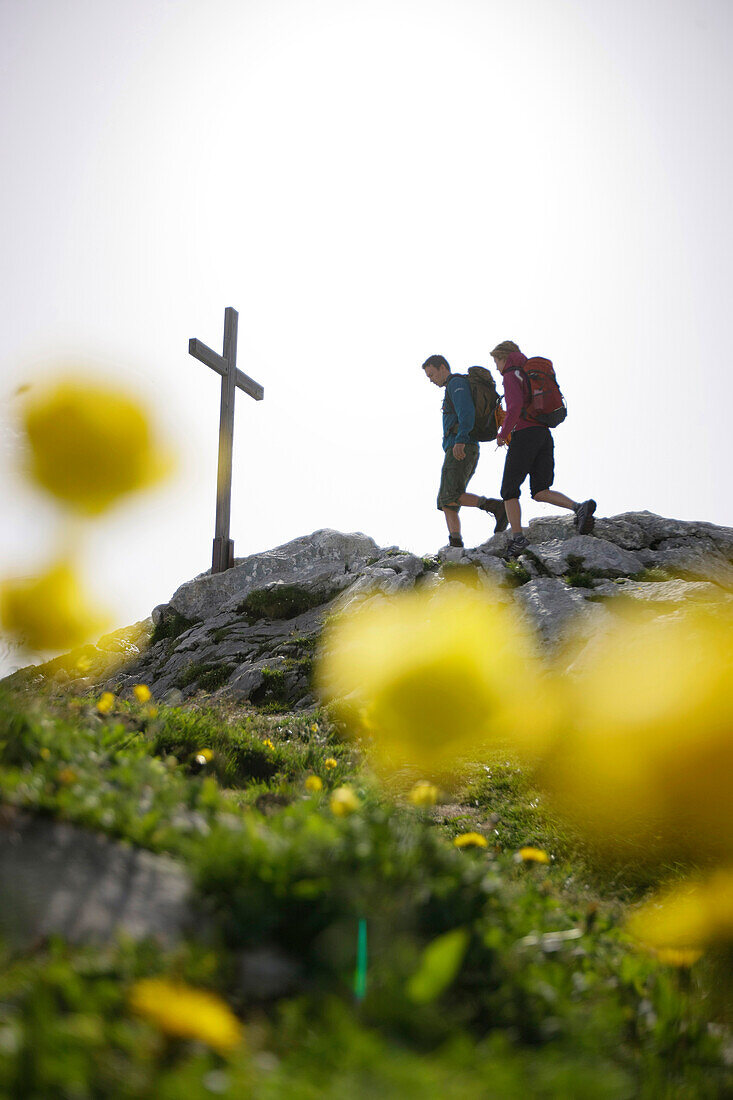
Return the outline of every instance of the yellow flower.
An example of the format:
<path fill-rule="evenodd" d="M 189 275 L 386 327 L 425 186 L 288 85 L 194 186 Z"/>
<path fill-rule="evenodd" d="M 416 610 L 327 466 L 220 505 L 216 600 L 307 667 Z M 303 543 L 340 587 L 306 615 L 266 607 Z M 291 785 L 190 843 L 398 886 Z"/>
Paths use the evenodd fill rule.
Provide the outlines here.
<path fill-rule="evenodd" d="M 600 843 L 612 849 L 620 842 L 644 847 L 648 854 L 658 856 L 661 850 L 673 856 L 730 858 L 733 853 L 733 696 L 733 616 L 726 606 L 707 608 L 693 606 L 671 619 L 627 614 L 597 646 L 581 674 L 568 678 L 574 723 L 543 762 L 540 775 L 559 808 Z"/>
<path fill-rule="evenodd" d="M 365 604 L 335 617 L 325 630 L 317 672 L 318 685 L 325 698 L 335 701 L 344 718 L 358 731 L 367 734 L 377 768 L 391 775 L 415 768 L 436 778 L 454 773 L 461 756 L 474 758 L 491 744 L 537 750 L 557 723 L 557 709 L 551 683 L 514 611 L 507 610 L 494 590 L 475 591 L 450 582 L 435 590 L 415 590 Z"/>
<path fill-rule="evenodd" d="M 77 773 L 71 768 L 67 767 L 59 771 L 57 775 L 57 782 L 65 787 L 71 785 L 77 780 Z"/>
<path fill-rule="evenodd" d="M 97 711 L 101 714 L 105 715 L 108 714 L 114 705 L 115 697 L 113 693 L 109 692 L 104 692 L 97 703 Z"/>
<path fill-rule="evenodd" d="M 635 937 L 655 949 L 699 950 L 709 945 L 718 944 L 733 945 L 733 868 L 727 868 L 713 873 L 706 878 L 695 879 L 669 889 L 647 903 L 628 920 L 628 931 Z"/>
<path fill-rule="evenodd" d="M 488 847 L 487 839 L 483 835 L 476 832 L 468 832 L 455 837 L 453 842 L 456 847 L 461 848 L 473 846 L 480 847 Z"/>
<path fill-rule="evenodd" d="M 544 850 L 534 847 L 522 847 L 516 854 L 515 859 L 519 862 L 533 862 L 547 864 L 550 862 L 549 856 Z"/>
<path fill-rule="evenodd" d="M 324 767 L 330 770 L 336 768 L 338 763 L 336 759 L 332 757 L 329 757 L 324 760 Z"/>
<path fill-rule="evenodd" d="M 360 805 L 360 800 L 351 787 L 345 785 L 334 790 L 330 800 L 330 807 L 334 815 L 342 817 L 347 816 L 359 809 Z"/>
<path fill-rule="evenodd" d="M 133 1011 L 147 1019 L 168 1036 L 198 1040 L 222 1051 L 228 1051 L 238 1045 L 242 1037 L 241 1025 L 224 1001 L 212 993 L 162 979 L 143 979 L 135 983 L 130 994 L 130 1004 Z"/>
<path fill-rule="evenodd" d="M 99 514 L 124 495 L 148 486 L 170 470 L 171 463 L 155 446 L 146 412 L 137 400 L 116 387 L 88 379 L 67 377 L 45 388 L 33 388 L 24 403 L 23 423 L 29 444 L 29 473 L 36 483 L 66 504 L 84 513 Z"/>
<path fill-rule="evenodd" d="M 271 739 L 267 738 L 262 741 L 263 746 L 267 748 L 272 750 L 275 748 L 274 744 Z"/>
<path fill-rule="evenodd" d="M 33 578 L 8 580 L 0 584 L 0 619 L 6 632 L 26 648 L 37 651 L 56 651 L 74 648 L 105 628 L 108 620 L 91 609 L 83 592 L 78 577 L 69 563 L 60 562 L 41 575 Z"/>
<path fill-rule="evenodd" d="M 145 717 L 152 719 L 156 718 L 159 713 L 159 708 L 154 705 L 150 705 L 144 709 L 144 713 Z"/>
<path fill-rule="evenodd" d="M 685 950 L 681 949 L 668 948 L 666 949 L 660 949 L 655 952 L 657 959 L 664 965 L 672 966 L 680 969 L 689 968 L 696 963 L 703 954 L 702 950 L 690 949 Z"/>
<path fill-rule="evenodd" d="M 309 775 L 305 781 L 305 786 L 308 791 L 312 793 L 320 792 L 323 788 L 322 780 L 317 775 Z"/>
<path fill-rule="evenodd" d="M 195 757 L 195 761 L 198 765 L 203 766 L 209 763 L 213 758 L 213 751 L 208 748 L 204 748 L 197 753 Z"/>
<path fill-rule="evenodd" d="M 439 793 L 438 788 L 434 785 L 426 781 L 418 781 L 413 787 L 409 793 L 408 798 L 411 803 L 420 807 L 433 807 L 437 801 Z"/>
<path fill-rule="evenodd" d="M 151 697 L 151 693 L 146 684 L 138 684 L 133 687 L 133 692 L 138 702 L 143 704 L 148 702 Z"/>

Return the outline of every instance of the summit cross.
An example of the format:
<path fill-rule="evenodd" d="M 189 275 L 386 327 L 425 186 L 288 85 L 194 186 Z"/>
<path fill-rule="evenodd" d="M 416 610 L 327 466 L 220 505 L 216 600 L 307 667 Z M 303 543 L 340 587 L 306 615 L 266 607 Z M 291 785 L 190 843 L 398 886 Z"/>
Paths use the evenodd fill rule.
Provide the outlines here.
<path fill-rule="evenodd" d="M 225 310 L 223 347 L 223 355 L 219 354 L 194 337 L 189 340 L 189 353 L 218 373 L 222 377 L 221 392 L 215 531 L 213 543 L 212 573 L 222 572 L 234 564 L 234 544 L 230 537 L 230 519 L 235 391 L 238 387 L 258 402 L 264 398 L 264 388 L 236 367 L 238 312 L 233 308 L 228 306 Z"/>

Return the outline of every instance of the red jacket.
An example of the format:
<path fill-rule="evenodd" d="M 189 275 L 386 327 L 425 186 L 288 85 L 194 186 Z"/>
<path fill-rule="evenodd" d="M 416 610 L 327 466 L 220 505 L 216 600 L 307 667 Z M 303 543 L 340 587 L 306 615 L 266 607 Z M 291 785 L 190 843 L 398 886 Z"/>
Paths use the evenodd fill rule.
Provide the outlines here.
<path fill-rule="evenodd" d="M 522 369 L 527 362 L 527 358 L 522 352 L 511 352 L 507 357 L 504 371 L 502 378 L 504 391 L 506 415 L 497 437 L 500 442 L 506 442 L 507 436 L 514 431 L 538 426 L 536 422 L 524 419 L 520 414 L 529 397 L 527 384 L 523 376 L 516 368 Z"/>

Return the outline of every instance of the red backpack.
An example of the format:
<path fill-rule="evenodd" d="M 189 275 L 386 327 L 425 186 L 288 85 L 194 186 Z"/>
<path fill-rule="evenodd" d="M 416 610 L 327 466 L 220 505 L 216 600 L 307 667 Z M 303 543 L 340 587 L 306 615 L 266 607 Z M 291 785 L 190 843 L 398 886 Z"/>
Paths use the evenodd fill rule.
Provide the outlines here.
<path fill-rule="evenodd" d="M 558 426 L 567 417 L 567 407 L 557 382 L 552 362 L 542 357 L 533 357 L 528 359 L 520 371 L 528 387 L 529 397 L 521 412 L 521 417 L 552 428 Z"/>

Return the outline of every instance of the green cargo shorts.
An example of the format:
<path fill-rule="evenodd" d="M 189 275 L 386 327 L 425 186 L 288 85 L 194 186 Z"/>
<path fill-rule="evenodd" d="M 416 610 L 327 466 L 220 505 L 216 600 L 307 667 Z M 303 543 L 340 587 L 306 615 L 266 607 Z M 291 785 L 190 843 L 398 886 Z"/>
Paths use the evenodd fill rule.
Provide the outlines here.
<path fill-rule="evenodd" d="M 458 510 L 457 500 L 466 490 L 467 485 L 474 473 L 479 459 L 479 444 L 472 442 L 465 444 L 465 458 L 460 461 L 454 458 L 452 446 L 445 453 L 437 502 L 437 507 L 440 511 L 447 507 L 453 507 Z"/>

